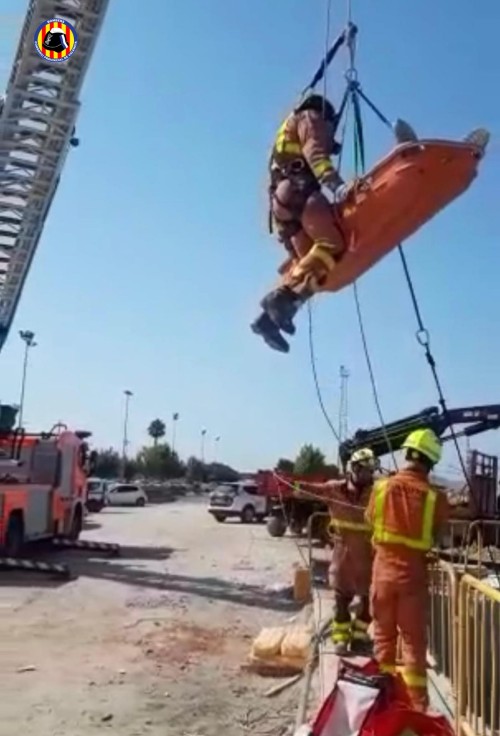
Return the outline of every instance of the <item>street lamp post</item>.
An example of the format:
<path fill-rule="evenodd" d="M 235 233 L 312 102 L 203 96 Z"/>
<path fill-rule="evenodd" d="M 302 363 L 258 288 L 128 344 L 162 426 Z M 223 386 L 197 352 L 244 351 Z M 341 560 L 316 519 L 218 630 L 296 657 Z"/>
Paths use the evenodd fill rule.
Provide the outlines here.
<path fill-rule="evenodd" d="M 172 439 L 171 446 L 172 452 L 175 452 L 176 437 L 176 433 L 177 423 L 179 419 L 179 413 L 175 412 L 172 416 Z"/>
<path fill-rule="evenodd" d="M 131 398 L 134 394 L 129 390 L 124 390 L 125 401 L 124 418 L 123 430 L 122 453 L 122 477 L 125 478 L 125 472 L 127 455 L 128 437 L 129 404 Z"/>
<path fill-rule="evenodd" d="M 34 332 L 27 330 L 21 330 L 19 334 L 25 345 L 22 375 L 19 409 L 19 416 L 18 427 L 22 429 L 24 408 L 25 394 L 27 371 L 29 355 L 29 350 L 37 345 L 34 339 L 35 335 Z"/>
<path fill-rule="evenodd" d="M 218 446 L 221 438 L 219 437 L 221 436 L 216 436 L 214 439 L 214 460 L 213 458 L 214 463 L 217 461 L 218 457 Z"/>
<path fill-rule="evenodd" d="M 208 431 L 204 428 L 201 432 L 201 460 L 204 464 L 205 460 L 205 440 L 207 432 Z"/>

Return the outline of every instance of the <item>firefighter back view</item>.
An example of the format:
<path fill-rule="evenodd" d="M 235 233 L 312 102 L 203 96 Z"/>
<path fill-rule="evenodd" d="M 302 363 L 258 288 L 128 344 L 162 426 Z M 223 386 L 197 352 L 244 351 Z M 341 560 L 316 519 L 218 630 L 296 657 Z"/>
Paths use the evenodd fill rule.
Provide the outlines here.
<path fill-rule="evenodd" d="M 286 119 L 277 133 L 269 163 L 269 176 L 270 212 L 273 229 L 295 265 L 289 284 L 274 290 L 261 301 L 263 312 L 252 325 L 253 332 L 261 336 L 273 349 L 288 353 L 289 346 L 281 331 L 292 336 L 295 331 L 293 319 L 299 307 L 317 291 L 319 285 L 345 250 L 342 234 L 337 226 L 329 198 L 339 202 L 343 195 L 343 182 L 329 158 L 340 151 L 340 145 L 335 139 L 337 117 L 333 105 L 321 95 L 310 94 Z"/>
<path fill-rule="evenodd" d="M 382 670 L 395 674 L 398 631 L 401 637 L 403 666 L 401 674 L 413 706 L 417 710 L 426 711 L 428 704 L 426 669 L 428 597 L 427 555 L 440 528 L 448 517 L 448 504 L 445 494 L 432 488 L 429 481 L 429 473 L 441 457 L 441 444 L 435 433 L 427 428 L 411 432 L 403 445 L 406 451 L 406 466 L 392 477 L 376 482 L 371 496 L 366 515 L 373 528 L 374 561 L 371 594 L 371 603 L 373 620 L 374 654 Z"/>

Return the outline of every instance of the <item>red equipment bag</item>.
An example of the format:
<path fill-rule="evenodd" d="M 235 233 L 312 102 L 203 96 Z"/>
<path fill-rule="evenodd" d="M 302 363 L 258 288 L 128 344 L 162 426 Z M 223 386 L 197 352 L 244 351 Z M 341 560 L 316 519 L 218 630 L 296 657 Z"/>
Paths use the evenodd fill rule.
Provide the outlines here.
<path fill-rule="evenodd" d="M 444 716 L 437 716 L 421 713 L 412 709 L 408 700 L 404 686 L 400 679 L 389 675 L 381 674 L 375 662 L 370 662 L 362 668 L 344 663 L 333 690 L 323 703 L 312 726 L 311 736 L 403 736 L 454 736 L 454 732 Z"/>

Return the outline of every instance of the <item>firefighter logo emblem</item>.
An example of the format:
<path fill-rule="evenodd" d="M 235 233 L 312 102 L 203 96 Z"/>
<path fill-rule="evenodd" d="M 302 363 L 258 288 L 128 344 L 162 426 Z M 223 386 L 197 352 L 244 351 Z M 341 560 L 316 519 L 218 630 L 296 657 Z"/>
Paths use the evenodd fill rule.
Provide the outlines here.
<path fill-rule="evenodd" d="M 65 20 L 60 18 L 53 18 L 46 21 L 39 26 L 34 36 L 34 43 L 37 53 L 43 58 L 48 61 L 58 63 L 63 62 L 70 58 L 74 52 L 77 46 L 78 38 L 76 30 L 72 24 Z"/>

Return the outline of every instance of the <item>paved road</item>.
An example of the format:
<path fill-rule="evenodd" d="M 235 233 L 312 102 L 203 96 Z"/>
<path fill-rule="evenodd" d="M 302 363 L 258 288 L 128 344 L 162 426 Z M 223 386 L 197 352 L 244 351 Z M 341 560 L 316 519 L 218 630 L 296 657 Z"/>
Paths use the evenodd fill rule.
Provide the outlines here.
<path fill-rule="evenodd" d="M 239 671 L 253 637 L 263 625 L 279 623 L 293 614 L 291 602 L 275 588 L 291 583 L 293 566 L 300 558 L 291 539 L 271 540 L 263 525 L 218 524 L 207 514 L 205 502 L 192 498 L 180 502 L 137 509 L 110 508 L 89 517 L 84 538 L 122 544 L 122 557 L 114 559 L 72 552 L 63 556 L 79 576 L 70 582 L 54 583 L 32 577 L 4 573 L 0 587 L 0 639 L 2 646 L 0 677 L 0 735 L 47 736 L 90 736 L 107 732 L 128 736 L 157 735 L 168 736 L 211 736 L 224 731 L 227 736 L 259 730 L 283 734 L 294 712 L 298 694 L 292 690 L 272 702 L 261 697 L 269 682 Z"/>

